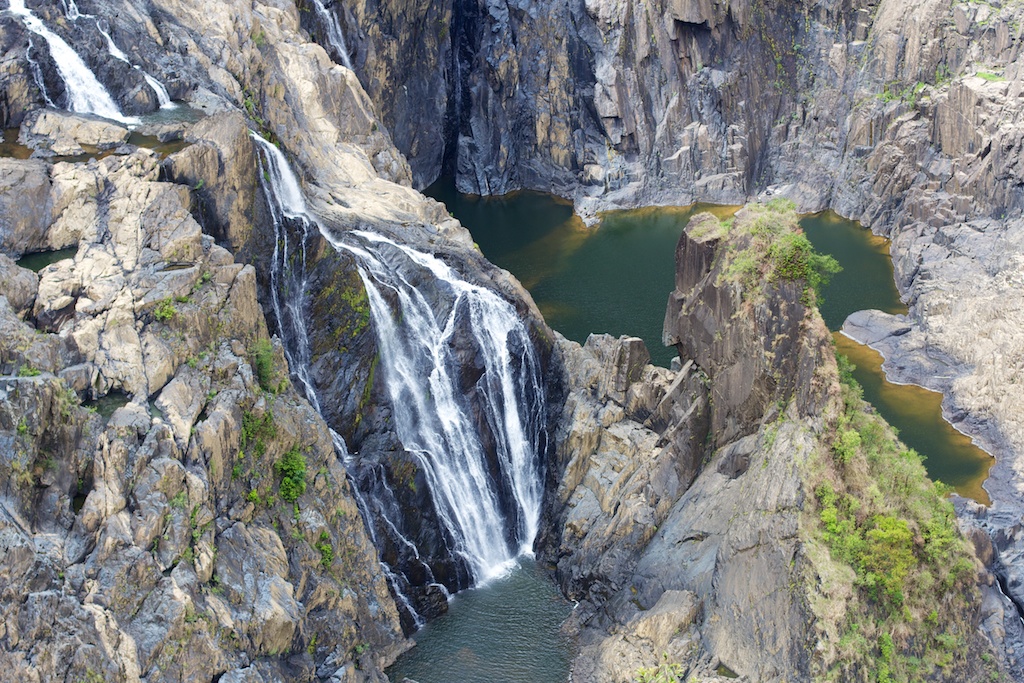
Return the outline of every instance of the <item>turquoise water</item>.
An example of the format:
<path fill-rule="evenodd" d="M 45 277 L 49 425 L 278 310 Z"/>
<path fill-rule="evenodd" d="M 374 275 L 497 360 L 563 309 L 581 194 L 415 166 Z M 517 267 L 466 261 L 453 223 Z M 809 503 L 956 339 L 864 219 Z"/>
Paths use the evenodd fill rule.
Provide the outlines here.
<path fill-rule="evenodd" d="M 521 558 L 519 564 L 506 576 L 487 585 L 458 594 L 453 599 L 447 614 L 431 622 L 415 634 L 416 647 L 404 654 L 387 672 L 392 681 L 399 682 L 405 677 L 425 683 L 563 683 L 568 679 L 573 646 L 559 628 L 572 610 L 543 570 L 532 560 Z"/>

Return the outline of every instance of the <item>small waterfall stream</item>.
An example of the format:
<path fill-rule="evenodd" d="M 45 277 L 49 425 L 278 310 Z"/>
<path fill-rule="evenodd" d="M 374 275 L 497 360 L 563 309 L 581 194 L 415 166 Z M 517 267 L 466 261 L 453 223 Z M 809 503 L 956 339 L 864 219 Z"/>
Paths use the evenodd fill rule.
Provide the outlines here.
<path fill-rule="evenodd" d="M 109 54 L 115 58 L 131 66 L 142 74 L 147 83 L 157 96 L 158 101 L 161 109 L 166 109 L 175 107 L 165 86 L 159 81 L 137 65 L 132 64 L 127 55 L 115 43 L 109 33 L 104 27 L 104 22 L 99 19 L 94 17 L 97 28 L 106 41 Z M 74 9 L 77 15 L 77 8 Z"/>
<path fill-rule="evenodd" d="M 71 110 L 80 113 L 89 113 L 126 123 L 135 123 L 136 119 L 124 116 L 108 92 L 73 48 L 59 36 L 47 28 L 44 23 L 27 8 L 24 0 L 9 0 L 9 10 L 20 18 L 29 31 L 41 37 L 47 42 L 54 62 L 65 84 L 68 95 L 68 105 Z M 77 7 L 74 10 L 77 15 Z"/>
<path fill-rule="evenodd" d="M 254 134 L 261 153 L 263 185 L 275 221 L 276 236 L 271 277 L 272 302 L 292 369 L 314 406 L 321 404 L 309 375 L 308 335 L 305 327 L 306 295 L 305 244 L 315 227 L 335 248 L 354 255 L 368 296 L 380 354 L 380 365 L 392 405 L 396 431 L 405 450 L 414 456 L 428 483 L 437 516 L 454 544 L 450 551 L 465 563 L 476 585 L 504 574 L 521 554 L 529 554 L 538 529 L 542 498 L 541 449 L 544 395 L 540 366 L 527 332 L 514 307 L 489 290 L 464 281 L 440 259 L 371 232 L 353 231 L 337 235 L 323 229 L 307 210 L 298 181 L 278 148 Z M 426 581 L 447 596 L 447 588 L 437 583 L 414 542 L 404 536 L 395 520 L 401 513 L 392 493 L 389 500 L 359 501 L 365 516 L 375 516 L 387 534 L 406 549 L 405 555 L 421 563 Z M 417 628 L 423 622 L 399 588 L 409 582 L 396 576 L 397 567 L 385 567 L 401 606 L 409 611 Z M 369 474 L 379 484 L 374 490 L 390 493 L 385 477 L 371 468 Z M 301 249 L 288 248 L 289 233 L 302 235 Z M 420 289 L 427 284 L 430 296 Z"/>
<path fill-rule="evenodd" d="M 326 29 L 326 37 L 331 46 L 341 60 L 343 65 L 349 69 L 354 70 L 347 48 L 343 32 L 336 17 L 328 8 L 322 0 L 313 0 L 314 7 L 323 24 Z"/>

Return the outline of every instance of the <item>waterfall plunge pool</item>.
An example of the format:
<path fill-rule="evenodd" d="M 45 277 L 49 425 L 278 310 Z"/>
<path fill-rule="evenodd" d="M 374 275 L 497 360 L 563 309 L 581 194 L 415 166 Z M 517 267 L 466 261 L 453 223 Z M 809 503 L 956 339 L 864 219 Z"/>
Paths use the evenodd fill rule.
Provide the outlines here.
<path fill-rule="evenodd" d="M 572 651 L 572 644 L 559 630 L 573 608 L 566 602 L 545 572 L 533 559 L 521 557 L 508 573 L 483 585 L 453 596 L 448 613 L 430 622 L 414 635 L 417 646 L 401 656 L 387 672 L 392 681 L 400 683 L 405 677 L 421 683 L 494 683 L 563 683 L 568 680 Z"/>
<path fill-rule="evenodd" d="M 660 343 L 667 296 L 674 284 L 674 248 L 689 218 L 699 210 L 710 210 L 721 218 L 734 212 L 736 207 L 707 206 L 650 208 L 605 214 L 597 229 L 587 229 L 573 213 L 571 203 L 543 193 L 518 192 L 502 197 L 483 198 L 456 193 L 450 181 L 439 181 L 425 192 L 446 204 L 453 215 L 465 224 L 488 259 L 513 273 L 531 293 L 550 326 L 582 344 L 590 333 L 630 334 L 643 338 L 655 364 L 667 366 L 676 352 Z M 858 310 L 876 309 L 891 313 L 906 313 L 895 284 L 887 240 L 832 212 L 803 216 L 800 224 L 816 249 L 837 259 L 843 268 L 824 289 L 820 310 L 840 349 L 857 367 L 854 375 L 864 388 L 864 396 L 899 433 L 902 440 L 922 455 L 929 475 L 953 487 L 959 494 L 989 505 L 989 498 L 982 486 L 994 459 L 941 417 L 941 394 L 915 386 L 887 382 L 878 353 L 837 333 L 848 315 Z"/>

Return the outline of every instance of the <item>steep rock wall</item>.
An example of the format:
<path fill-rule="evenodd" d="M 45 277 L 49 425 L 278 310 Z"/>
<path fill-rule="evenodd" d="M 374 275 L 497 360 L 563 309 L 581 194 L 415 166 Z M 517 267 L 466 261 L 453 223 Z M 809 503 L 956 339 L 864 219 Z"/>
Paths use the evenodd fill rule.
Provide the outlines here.
<path fill-rule="evenodd" d="M 54 209 L 43 230 L 61 234 L 61 225 L 74 226 L 78 254 L 36 275 L 39 295 L 20 321 L 3 296 L 3 409 L 0 413 L 5 488 L 0 517 L 4 549 L 4 626 L 0 651 L 5 680 L 206 680 L 225 673 L 244 680 L 329 678 L 337 673 L 359 680 L 382 680 L 381 671 L 403 647 L 397 612 L 323 420 L 292 389 L 280 347 L 271 346 L 257 296 L 256 273 L 206 236 L 190 214 L 190 188 L 159 181 L 159 156 L 144 150 L 83 164 L 43 165 L 51 183 Z M 281 466 L 290 457 L 304 462 L 303 485 L 292 503 Z M 88 407 L 101 396 L 114 401 L 112 413 Z"/>
<path fill-rule="evenodd" d="M 837 380 L 832 342 L 803 281 L 776 272 L 767 243 L 784 243 L 787 227 L 758 244 L 769 223 L 795 226 L 795 216 L 771 207 L 741 210 L 732 227 L 705 213 L 691 220 L 677 248 L 677 286 L 669 298 L 664 335 L 679 346 L 681 364 L 674 371 L 651 367 L 641 341 L 592 336 L 583 347 L 563 340 L 558 347 L 567 368 L 568 394 L 556 443 L 561 476 L 554 491 L 553 524 L 543 546 L 565 594 L 580 602 L 570 619 L 580 646 L 572 676 L 595 681 L 631 681 L 645 671 L 714 681 L 724 669 L 758 681 L 873 678 L 889 661 L 861 629 L 862 619 L 876 619 L 883 633 L 889 630 L 886 602 L 869 594 L 828 534 L 827 490 L 858 499 L 868 520 L 883 510 L 922 530 L 937 523 L 927 510 L 933 505 L 953 537 L 952 508 L 925 478 L 919 461 L 893 472 L 874 472 L 868 460 L 889 457 L 857 453 L 836 457 L 836 438 L 864 409 Z M 966 541 L 943 546 L 951 555 L 935 563 L 926 552 L 919 556 L 921 572 L 948 572 L 948 566 L 963 561 L 964 573 L 944 575 L 959 588 L 906 593 L 907 613 L 955 600 L 941 629 L 964 640 L 943 671 L 932 671 L 943 680 L 971 679 L 980 675 L 971 648 L 991 649 L 974 631 L 982 613 L 977 571 L 980 567 Z M 931 663 L 939 649 L 924 619 L 894 617 L 906 632 L 895 637 L 897 656 Z M 759 259 L 755 277 L 745 277 L 742 266 L 752 255 Z M 890 479 L 916 482 L 898 495 L 890 491 Z M 1013 615 L 1003 605 L 993 623 L 1012 625 Z M 850 647 L 852 631 L 865 640 L 866 648 Z M 864 534 L 853 525 L 846 535 Z"/>

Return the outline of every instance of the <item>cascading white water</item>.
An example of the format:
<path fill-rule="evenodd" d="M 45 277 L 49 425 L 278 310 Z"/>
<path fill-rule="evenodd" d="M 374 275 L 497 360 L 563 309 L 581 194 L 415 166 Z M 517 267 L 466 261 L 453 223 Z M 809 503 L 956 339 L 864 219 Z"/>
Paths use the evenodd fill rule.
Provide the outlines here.
<path fill-rule="evenodd" d="M 528 335 L 514 308 L 489 290 L 464 282 L 441 260 L 372 233 L 356 232 L 364 246 L 333 242 L 357 256 L 377 331 L 384 375 L 395 412 L 396 426 L 404 447 L 417 457 L 430 486 L 441 518 L 450 529 L 477 582 L 485 581 L 505 571 L 518 553 L 529 552 L 538 529 L 542 494 L 537 453 L 540 415 L 528 407 L 543 395 L 537 364 Z M 468 325 L 484 365 L 482 394 L 485 405 L 481 406 L 494 433 L 501 483 L 490 480 L 486 449 L 460 391 L 458 359 L 451 344 L 460 324 Z M 446 310 L 428 301 L 410 282 L 409 276 L 434 279 L 450 300 Z M 508 545 L 506 529 L 508 522 L 498 499 L 498 485 L 510 488 L 515 502 L 515 548 Z M 398 298 L 395 311 L 389 305 L 385 290 L 389 290 Z"/>
<path fill-rule="evenodd" d="M 335 15 L 324 5 L 323 0 L 313 0 L 314 7 L 323 24 L 326 28 L 327 37 L 328 41 L 341 59 L 344 66 L 351 70 L 354 70 L 348 52 L 345 39 L 339 23 Z"/>
<path fill-rule="evenodd" d="M 305 281 L 290 287 L 290 301 L 280 301 L 279 290 L 289 252 L 285 219 L 317 226 L 334 247 L 354 255 L 367 292 L 380 353 L 380 365 L 391 400 L 396 430 L 405 450 L 416 457 L 429 486 L 438 516 L 477 583 L 485 582 L 509 569 L 517 555 L 530 552 L 538 528 L 543 493 L 539 453 L 543 415 L 543 387 L 538 363 L 527 332 L 514 307 L 488 289 L 467 283 L 440 259 L 372 233 L 358 231 L 335 236 L 322 228 L 308 213 L 299 183 L 279 149 L 253 134 L 263 153 L 265 187 L 277 227 L 272 272 L 273 307 L 283 333 L 296 335 L 299 349 L 308 348 L 304 322 L 301 331 L 293 321 L 303 321 Z M 463 393 L 456 337 L 482 364 L 474 387 L 478 405 L 471 406 Z M 303 369 L 308 365 L 308 350 L 292 367 L 317 406 L 315 391 Z M 440 301 L 428 301 L 412 282 L 428 282 Z M 389 518 L 385 520 L 402 542 L 411 545 Z M 489 438 L 480 433 L 483 422 Z"/>
<path fill-rule="evenodd" d="M 53 107 L 56 106 L 49 96 L 46 90 L 44 77 L 40 66 L 32 57 L 32 52 L 34 49 L 34 44 L 30 35 L 28 41 L 28 45 L 26 53 L 26 58 L 34 79 L 39 90 L 42 95 L 44 100 L 48 106 Z"/>
<path fill-rule="evenodd" d="M 307 211 L 298 180 L 291 171 L 283 154 L 275 145 L 253 132 L 252 136 L 262 151 L 263 188 L 275 227 L 275 237 L 270 276 L 271 303 L 282 335 L 290 335 L 295 343 L 284 345 L 289 366 L 300 382 L 306 397 L 317 411 L 321 411 L 319 400 L 309 374 L 309 344 L 304 312 L 306 301 L 305 241 L 309 238 L 313 222 Z M 301 228 L 303 241 L 298 280 L 290 283 L 291 296 L 282 302 L 281 291 L 281 280 L 288 275 L 289 233 L 286 219 L 297 223 Z M 332 438 L 336 438 L 344 443 L 340 436 L 332 432 Z"/>
<path fill-rule="evenodd" d="M 65 7 L 65 13 L 68 19 L 73 20 L 77 20 L 81 15 L 77 6 L 75 0 L 63 0 Z"/>
<path fill-rule="evenodd" d="M 106 41 L 109 54 L 115 58 L 131 66 L 142 74 L 147 83 L 157 96 L 158 102 L 161 109 L 166 109 L 175 107 L 165 86 L 159 81 L 137 65 L 132 64 L 127 55 L 118 47 L 109 34 L 104 28 L 100 20 L 95 19 L 97 28 Z"/>
<path fill-rule="evenodd" d="M 81 113 L 89 113 L 126 123 L 136 123 L 137 119 L 124 116 L 106 89 L 98 80 L 78 54 L 59 36 L 48 29 L 43 22 L 26 7 L 24 0 L 9 0 L 9 8 L 12 13 L 20 17 L 28 30 L 44 39 L 48 44 L 52 58 L 65 84 L 69 98 L 69 108 L 73 111 Z"/>

